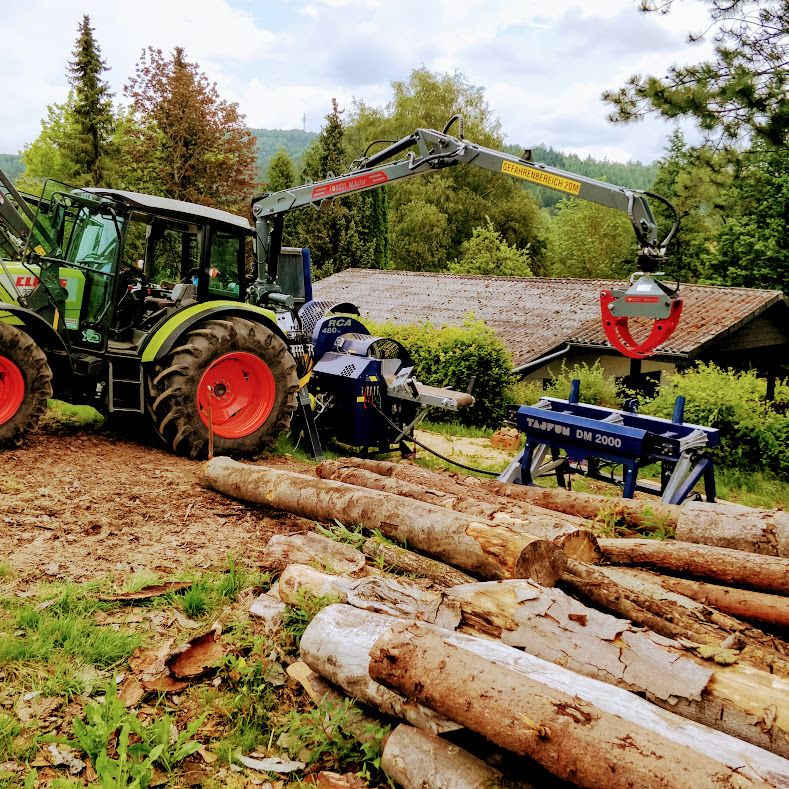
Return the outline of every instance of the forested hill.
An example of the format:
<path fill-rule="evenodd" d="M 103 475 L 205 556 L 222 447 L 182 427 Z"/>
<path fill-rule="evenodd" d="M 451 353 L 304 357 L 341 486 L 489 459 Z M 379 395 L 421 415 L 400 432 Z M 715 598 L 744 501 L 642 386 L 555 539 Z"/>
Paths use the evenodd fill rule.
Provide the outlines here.
<path fill-rule="evenodd" d="M 538 146 L 533 149 L 534 160 L 572 172 L 626 187 L 643 190 L 650 189 L 655 179 L 657 168 L 655 163 L 646 165 L 639 162 L 624 163 L 580 157 L 573 154 L 565 154 L 550 147 Z M 300 158 L 317 137 L 316 133 L 295 129 L 287 130 L 251 129 L 258 142 L 258 155 L 257 160 L 259 177 L 263 180 L 271 159 L 280 149 L 284 149 L 300 170 Z M 542 206 L 552 206 L 562 198 L 560 194 L 536 187 L 528 187 Z M 504 149 L 520 156 L 523 148 L 511 145 Z"/>
<path fill-rule="evenodd" d="M 549 147 L 537 146 L 532 149 L 532 157 L 534 161 L 609 183 L 640 190 L 648 190 L 652 188 L 657 172 L 657 163 L 645 164 L 638 161 L 625 163 L 594 159 L 590 157 L 582 158 L 574 154 L 566 154 Z M 555 205 L 562 198 L 561 194 L 544 188 L 528 186 L 530 190 L 543 207 Z M 524 149 L 513 145 L 507 145 L 506 150 L 520 156 Z"/>
<path fill-rule="evenodd" d="M 12 181 L 16 179 L 19 174 L 23 171 L 24 167 L 19 156 L 15 154 L 0 154 L 0 168 L 8 177 Z"/>
<path fill-rule="evenodd" d="M 270 160 L 280 149 L 284 149 L 290 158 L 299 165 L 301 156 L 318 136 L 316 133 L 297 129 L 284 130 L 274 129 L 257 129 L 253 128 L 249 130 L 256 136 L 258 145 L 257 160 L 257 169 L 260 179 L 264 179 Z"/>

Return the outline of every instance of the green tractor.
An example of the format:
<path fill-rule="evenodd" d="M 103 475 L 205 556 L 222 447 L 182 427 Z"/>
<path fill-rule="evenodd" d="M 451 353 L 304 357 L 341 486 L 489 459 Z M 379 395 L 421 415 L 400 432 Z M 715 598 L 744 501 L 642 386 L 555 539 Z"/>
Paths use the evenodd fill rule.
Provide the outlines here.
<path fill-rule="evenodd" d="M 168 449 L 196 458 L 212 448 L 220 454 L 255 455 L 272 443 L 297 411 L 299 428 L 316 458 L 326 437 L 365 452 L 401 447 L 429 408 L 455 411 L 474 405 L 471 393 L 421 385 L 407 351 L 393 340 L 369 335 L 355 304 L 312 300 L 308 251 L 282 248 L 284 218 L 290 210 L 319 208 L 324 201 L 448 167 L 470 165 L 549 188 L 620 211 L 629 218 L 639 244 L 638 266 L 629 290 L 599 293 L 604 330 L 612 345 L 633 358 L 646 358 L 673 333 L 683 305 L 676 290 L 656 279 L 678 222 L 661 242 L 647 195 L 673 208 L 661 197 L 602 182 L 532 161 L 528 149 L 520 157 L 480 146 L 463 138 L 463 119 L 455 115 L 442 130 L 420 129 L 355 163 L 349 173 L 255 197 L 251 206 L 256 225 L 225 211 L 165 198 L 109 189 L 76 189 L 49 182 L 41 199 L 23 198 L 0 170 L 0 445 L 17 446 L 40 419 L 50 396 L 92 405 L 105 413 L 128 412 L 146 415 Z M 628 330 L 628 317 L 654 319 L 653 330 L 639 343 Z M 458 122 L 459 138 L 447 133 Z"/>
<path fill-rule="evenodd" d="M 274 310 L 247 303 L 247 262 L 251 254 L 253 230 L 246 219 L 224 211 L 170 199 L 116 190 L 70 188 L 48 182 L 45 200 L 24 199 L 0 173 L 0 442 L 0 446 L 18 446 L 44 413 L 50 396 L 93 406 L 106 413 L 122 412 L 144 414 L 170 450 L 193 457 L 205 454 L 210 439 L 217 452 L 249 455 L 261 452 L 289 424 L 299 389 L 297 366 Z"/>

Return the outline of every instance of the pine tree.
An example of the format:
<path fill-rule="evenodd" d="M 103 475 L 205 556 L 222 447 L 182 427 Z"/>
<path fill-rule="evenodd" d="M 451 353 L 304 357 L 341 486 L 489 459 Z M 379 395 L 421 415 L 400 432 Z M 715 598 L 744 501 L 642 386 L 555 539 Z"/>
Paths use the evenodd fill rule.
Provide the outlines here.
<path fill-rule="evenodd" d="M 79 26 L 79 33 L 73 53 L 73 58 L 68 64 L 69 83 L 72 87 L 74 99 L 72 109 L 76 133 L 72 140 L 72 158 L 78 170 L 85 174 L 92 185 L 103 185 L 109 173 L 106 160 L 115 125 L 111 93 L 108 83 L 100 77 L 108 68 L 104 61 L 88 15 L 84 15 Z"/>
<path fill-rule="evenodd" d="M 328 200 L 318 212 L 305 210 L 296 214 L 296 224 L 290 231 L 286 223 L 285 238 L 290 244 L 310 247 L 315 278 L 324 277 L 350 267 L 373 268 L 385 268 L 387 259 L 387 203 L 382 189 L 375 190 Z M 302 175 L 305 180 L 317 181 L 346 172 L 351 162 L 345 144 L 345 132 L 337 99 L 332 99 L 332 110 L 326 117 L 326 122 L 315 145 L 308 152 Z"/>
<path fill-rule="evenodd" d="M 629 122 L 653 111 L 667 118 L 685 117 L 693 119 L 710 140 L 736 143 L 748 138 L 765 141 L 772 146 L 786 146 L 789 133 L 789 36 L 789 3 L 785 0 L 701 0 L 709 9 L 710 23 L 704 33 L 689 36 L 689 44 L 711 37 L 714 44 L 714 54 L 709 61 L 683 66 L 673 66 L 664 77 L 633 75 L 621 89 L 604 92 L 603 98 L 614 106 L 610 119 L 616 122 Z M 641 0 L 641 10 L 646 12 L 669 13 L 675 0 Z"/>

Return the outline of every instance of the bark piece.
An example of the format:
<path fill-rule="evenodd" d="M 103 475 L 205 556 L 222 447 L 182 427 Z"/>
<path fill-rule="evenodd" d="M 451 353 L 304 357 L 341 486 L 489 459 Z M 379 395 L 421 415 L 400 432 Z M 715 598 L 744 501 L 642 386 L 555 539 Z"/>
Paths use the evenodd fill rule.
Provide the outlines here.
<path fill-rule="evenodd" d="M 501 785 L 502 773 L 468 752 L 430 733 L 422 731 L 406 724 L 399 724 L 388 737 L 381 756 L 381 767 L 388 777 L 404 789 L 492 789 Z"/>
<path fill-rule="evenodd" d="M 446 600 L 441 593 L 424 590 L 415 585 L 402 582 L 393 578 L 375 577 L 352 579 L 322 573 L 304 565 L 289 565 L 280 578 L 280 594 L 284 603 L 298 604 L 300 591 L 306 590 L 316 596 L 333 596 L 340 602 L 365 610 L 434 623 L 439 626 L 454 629 L 460 622 L 460 607 L 458 603 Z"/>
<path fill-rule="evenodd" d="M 465 514 L 491 524 L 515 523 L 524 527 L 532 535 L 552 541 L 559 545 L 567 556 L 586 562 L 600 561 L 601 554 L 594 536 L 583 520 L 541 509 L 507 506 L 507 500 L 490 502 L 472 498 L 466 493 L 444 491 L 389 476 L 382 476 L 358 467 L 338 461 L 325 461 L 316 468 L 319 477 L 402 496 Z"/>
<path fill-rule="evenodd" d="M 427 579 L 442 587 L 448 587 L 466 583 L 474 583 L 476 579 L 449 565 L 413 552 L 394 544 L 382 542 L 371 537 L 362 545 L 362 552 L 368 557 L 381 562 L 386 566 L 396 569 L 402 572 L 415 574 Z"/>
<path fill-rule="evenodd" d="M 390 476 L 420 484 L 432 486 L 439 490 L 480 498 L 495 497 L 502 502 L 502 509 L 506 508 L 507 502 L 542 508 L 584 519 L 594 520 L 599 516 L 616 517 L 635 529 L 644 528 L 655 529 L 656 522 L 674 528 L 680 513 L 680 507 L 651 501 L 614 499 L 608 497 L 556 488 L 543 488 L 539 486 L 514 485 L 493 480 L 486 480 L 453 472 L 429 470 L 410 463 L 401 463 L 353 458 L 344 458 L 341 463 L 362 468 L 383 476 Z"/>
<path fill-rule="evenodd" d="M 286 605 L 280 600 L 274 598 L 267 593 L 263 593 L 256 598 L 250 605 L 250 614 L 260 620 L 267 631 L 272 632 L 277 630 L 281 624 Z"/>
<path fill-rule="evenodd" d="M 496 642 L 441 630 L 425 624 L 392 621 L 371 651 L 370 670 L 372 677 L 435 709 L 509 750 L 535 759 L 557 776 L 587 787 L 678 787 L 725 786 L 734 787 L 779 785 L 789 779 L 789 762 L 770 753 L 662 710 L 630 693 L 581 676 Z"/>
<path fill-rule="evenodd" d="M 180 651 L 168 658 L 165 662 L 174 677 L 181 679 L 198 677 L 213 667 L 215 663 L 225 655 L 225 647 L 217 630 L 212 630 L 189 641 Z"/>
<path fill-rule="evenodd" d="M 149 585 L 133 592 L 120 593 L 115 595 L 101 596 L 97 599 L 107 602 L 131 602 L 147 600 L 173 592 L 176 592 L 193 586 L 193 581 L 179 582 L 174 581 L 161 584 Z"/>
<path fill-rule="evenodd" d="M 303 634 L 300 644 L 301 659 L 313 670 L 353 697 L 378 709 L 385 714 L 407 721 L 418 728 L 440 733 L 456 730 L 463 727 L 419 704 L 408 699 L 373 680 L 368 671 L 370 651 L 375 641 L 386 629 L 392 618 L 359 610 L 347 605 L 336 604 L 325 607 L 313 620 L 326 611 L 332 611 L 332 615 L 321 617 L 322 625 L 313 628 L 311 622 Z M 364 628 L 355 626 L 361 617 L 366 624 Z"/>
<path fill-rule="evenodd" d="M 698 543 L 767 555 L 789 558 L 789 514 L 779 509 L 763 510 L 732 504 L 697 502 L 689 502 L 681 510 L 676 529 L 676 539 L 687 542 Z"/>
<path fill-rule="evenodd" d="M 600 539 L 600 546 L 609 561 L 619 564 L 646 566 L 701 578 L 708 578 L 727 584 L 783 594 L 789 594 L 789 559 L 779 557 L 759 555 L 743 551 L 675 541 L 661 541 L 649 539 Z"/>
<path fill-rule="evenodd" d="M 738 664 L 724 667 L 693 657 L 681 643 L 634 627 L 629 623 L 587 607 L 556 589 L 544 589 L 526 579 L 465 585 L 446 590 L 445 594 L 460 603 L 463 615 L 463 631 L 497 637 L 504 643 L 587 676 L 632 691 L 673 712 L 789 758 L 789 682 L 784 678 Z"/>
<path fill-rule="evenodd" d="M 553 585 L 565 566 L 566 558 L 560 548 L 550 541 L 537 538 L 520 528 L 510 525 L 493 526 L 439 507 L 377 491 L 363 489 L 342 483 L 260 466 L 245 465 L 224 457 L 217 457 L 203 465 L 199 476 L 202 484 L 225 494 L 319 520 L 338 518 L 346 522 L 363 524 L 368 529 L 379 529 L 386 535 L 408 543 L 414 547 L 484 578 L 531 577 L 546 585 Z"/>
<path fill-rule="evenodd" d="M 739 589 L 697 581 L 660 576 L 658 582 L 665 588 L 686 596 L 738 618 L 766 625 L 789 628 L 789 598 L 765 593 Z"/>
<path fill-rule="evenodd" d="M 337 542 L 314 532 L 307 532 L 302 534 L 280 535 L 273 535 L 267 544 L 260 564 L 266 569 L 278 573 L 291 563 L 315 564 L 325 568 L 330 568 L 332 572 L 349 575 L 359 572 L 365 565 L 364 556 L 352 546 Z"/>

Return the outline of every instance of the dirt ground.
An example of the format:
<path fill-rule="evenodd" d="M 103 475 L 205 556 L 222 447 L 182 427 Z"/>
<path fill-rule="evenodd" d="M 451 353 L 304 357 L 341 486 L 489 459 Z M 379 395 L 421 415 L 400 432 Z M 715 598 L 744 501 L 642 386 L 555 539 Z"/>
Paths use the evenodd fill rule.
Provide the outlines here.
<path fill-rule="evenodd" d="M 106 431 L 61 434 L 46 427 L 31 436 L 20 449 L 0 451 L 0 559 L 11 566 L 18 584 L 68 578 L 78 583 L 107 575 L 118 578 L 147 570 L 165 576 L 189 569 L 226 566 L 228 553 L 251 568 L 272 534 L 300 531 L 309 525 L 301 518 L 233 501 L 200 487 L 196 480 L 197 462 L 169 454 L 149 440 L 118 436 Z M 264 462 L 280 467 L 309 471 L 309 467 L 281 455 Z"/>

